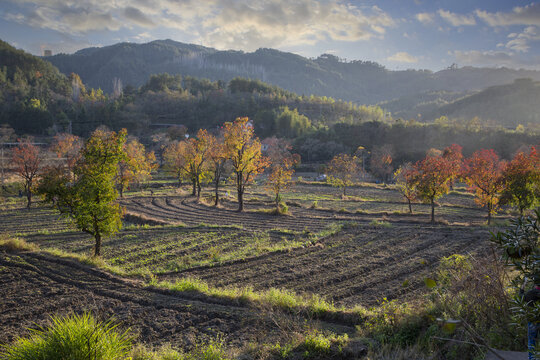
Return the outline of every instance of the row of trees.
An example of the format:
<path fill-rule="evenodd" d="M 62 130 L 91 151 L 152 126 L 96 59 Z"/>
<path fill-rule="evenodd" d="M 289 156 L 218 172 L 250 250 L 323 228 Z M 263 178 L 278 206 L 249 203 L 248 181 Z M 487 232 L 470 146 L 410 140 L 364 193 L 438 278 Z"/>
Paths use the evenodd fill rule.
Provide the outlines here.
<path fill-rule="evenodd" d="M 411 204 L 416 198 L 431 204 L 431 222 L 435 220 L 434 215 L 435 201 L 449 192 L 455 181 L 461 180 L 465 182 L 476 197 L 476 202 L 487 209 L 488 216 L 487 220 L 490 225 L 492 216 L 498 209 L 500 205 L 512 205 L 517 207 L 522 215 L 524 210 L 536 206 L 540 200 L 540 158 L 535 147 L 531 147 L 528 152 L 524 151 L 518 152 L 511 161 L 507 162 L 501 159 L 493 149 L 484 149 L 474 152 L 471 157 L 463 159 L 461 146 L 455 144 L 445 149 L 442 153 L 428 153 L 426 158 L 413 164 L 409 163 L 403 165 L 396 171 L 395 176 L 397 187 L 406 199 L 412 214 Z"/>
<path fill-rule="evenodd" d="M 94 255 L 99 256 L 103 237 L 112 235 L 120 229 L 122 213 L 117 198 L 129 184 L 146 180 L 157 166 L 154 152 L 147 152 L 143 145 L 135 139 L 128 138 L 126 129 L 116 132 L 98 129 L 84 142 L 74 135 L 65 134 L 57 135 L 49 153 L 54 153 L 62 161 L 45 163 L 45 153 L 27 139 L 19 139 L 12 158 L 17 172 L 23 180 L 28 199 L 27 207 L 31 206 L 34 189 L 61 212 L 72 219 L 79 229 L 93 236 L 95 240 Z M 215 205 L 219 200 L 219 186 L 225 175 L 227 166 L 232 171 L 237 191 L 239 211 L 243 211 L 245 191 L 257 175 L 270 168 L 267 186 L 275 195 L 276 208 L 279 212 L 280 192 L 290 184 L 294 165 L 299 161 L 299 157 L 290 153 L 290 147 L 287 142 L 273 138 L 269 140 L 267 156 L 263 156 L 261 142 L 255 137 L 253 127 L 247 118 L 239 118 L 232 122 L 225 123 L 220 133 L 214 136 L 206 130 L 200 130 L 196 137 L 172 142 L 166 147 L 163 153 L 166 169 L 174 173 L 180 180 L 187 179 L 193 184 L 193 195 L 200 196 L 202 181 L 213 180 L 215 187 Z"/>
<path fill-rule="evenodd" d="M 243 210 L 246 187 L 253 183 L 254 178 L 270 167 L 270 174 L 267 182 L 269 189 L 275 194 L 276 210 L 278 208 L 281 191 L 290 184 L 294 165 L 299 162 L 299 157 L 290 153 L 290 146 L 286 141 L 271 137 L 265 144 L 266 156 L 263 155 L 263 147 L 260 140 L 254 135 L 254 127 L 248 118 L 238 118 L 233 122 L 226 122 L 217 135 L 210 134 L 206 129 L 199 130 L 196 137 L 170 143 L 164 148 L 163 157 L 166 168 L 178 178 L 180 182 L 184 179 L 192 182 L 192 195 L 200 197 L 202 183 L 212 181 L 214 186 L 214 202 L 216 206 L 219 201 L 219 185 L 226 176 L 232 171 L 236 188 L 239 210 Z"/>

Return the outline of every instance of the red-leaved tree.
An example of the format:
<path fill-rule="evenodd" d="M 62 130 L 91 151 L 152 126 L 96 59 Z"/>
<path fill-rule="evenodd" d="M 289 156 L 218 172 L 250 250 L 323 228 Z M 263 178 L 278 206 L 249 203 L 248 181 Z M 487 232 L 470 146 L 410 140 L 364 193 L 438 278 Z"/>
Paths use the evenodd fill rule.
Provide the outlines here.
<path fill-rule="evenodd" d="M 443 156 L 432 156 L 428 155 L 425 159 L 416 163 L 413 168 L 414 170 L 414 176 L 410 181 L 416 185 L 416 193 L 419 198 L 426 202 L 431 204 L 431 223 L 435 222 L 434 212 L 435 204 L 435 200 L 448 193 L 451 181 L 454 175 L 448 159 Z"/>
<path fill-rule="evenodd" d="M 504 186 L 500 200 L 500 205 L 509 204 L 517 206 L 522 216 L 523 211 L 536 206 L 540 200 L 540 157 L 534 145 L 528 153 L 524 152 L 517 153 L 513 159 L 508 163 L 503 172 L 502 179 Z"/>
<path fill-rule="evenodd" d="M 27 139 L 18 139 L 18 145 L 13 150 L 12 159 L 16 174 L 24 180 L 24 187 L 27 197 L 27 208 L 31 208 L 32 198 L 33 184 L 41 168 L 42 158 L 40 155 L 40 149 L 34 145 Z"/>
<path fill-rule="evenodd" d="M 488 210 L 488 225 L 490 224 L 492 215 L 496 213 L 500 195 L 504 187 L 504 183 L 502 180 L 502 174 L 505 166 L 505 162 L 500 160 L 495 151 L 491 149 L 483 149 L 475 152 L 470 158 L 465 160 L 463 170 L 463 175 L 471 191 L 475 193 L 477 203 Z"/>

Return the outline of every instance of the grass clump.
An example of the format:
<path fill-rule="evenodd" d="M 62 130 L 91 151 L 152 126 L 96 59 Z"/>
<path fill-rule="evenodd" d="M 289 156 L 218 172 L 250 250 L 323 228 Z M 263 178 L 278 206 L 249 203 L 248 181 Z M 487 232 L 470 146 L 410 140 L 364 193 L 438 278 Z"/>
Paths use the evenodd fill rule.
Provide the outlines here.
<path fill-rule="evenodd" d="M 369 226 L 381 228 L 388 228 L 392 227 L 392 224 L 387 221 L 374 219 L 369 224 Z"/>
<path fill-rule="evenodd" d="M 36 251 L 40 248 L 35 244 L 27 243 L 24 239 L 18 238 L 14 238 L 4 235 L 0 236 L 0 247 L 4 248 L 7 251 Z"/>
<path fill-rule="evenodd" d="M 326 334 L 320 331 L 314 330 L 306 334 L 303 344 L 305 351 L 303 355 L 306 358 L 319 358 L 334 357 L 330 354 L 341 354 L 344 347 L 349 343 L 349 338 L 347 334 L 341 335 L 337 335 L 333 333 Z"/>
<path fill-rule="evenodd" d="M 0 358 L 4 360 L 32 360 L 36 359 L 45 360 L 70 359 L 105 360 L 124 359 L 131 347 L 132 339 L 128 333 L 119 331 L 118 326 L 113 321 L 101 322 L 88 313 L 80 315 L 73 315 L 65 317 L 52 317 L 50 326 L 33 330 L 30 337 L 17 339 L 13 344 L 6 347 Z"/>

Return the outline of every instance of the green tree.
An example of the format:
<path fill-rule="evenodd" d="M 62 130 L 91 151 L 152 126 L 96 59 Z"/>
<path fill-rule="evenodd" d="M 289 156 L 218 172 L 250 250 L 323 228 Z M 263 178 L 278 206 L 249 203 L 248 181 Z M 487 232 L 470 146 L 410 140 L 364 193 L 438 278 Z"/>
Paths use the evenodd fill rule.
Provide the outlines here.
<path fill-rule="evenodd" d="M 52 185 L 44 191 L 47 199 L 55 198 L 57 207 L 61 213 L 71 218 L 80 230 L 93 236 L 95 240 L 94 256 L 100 256 L 103 237 L 110 236 L 117 232 L 121 227 L 122 210 L 117 202 L 118 193 L 115 186 L 115 179 L 117 172 L 118 163 L 125 158 L 124 146 L 127 134 L 125 129 L 117 133 L 96 130 L 85 143 L 79 159 L 74 167 L 74 181 L 70 181 L 69 177 L 64 173 L 57 173 L 55 180 L 53 174 L 49 174 L 43 177 Z"/>

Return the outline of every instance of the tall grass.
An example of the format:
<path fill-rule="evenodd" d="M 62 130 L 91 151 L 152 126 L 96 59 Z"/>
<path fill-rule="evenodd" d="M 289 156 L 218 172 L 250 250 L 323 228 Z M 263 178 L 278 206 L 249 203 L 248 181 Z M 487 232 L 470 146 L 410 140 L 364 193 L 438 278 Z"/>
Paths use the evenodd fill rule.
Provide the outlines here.
<path fill-rule="evenodd" d="M 111 321 L 103 322 L 97 321 L 89 312 L 81 315 L 74 315 L 66 317 L 51 317 L 51 324 L 47 328 L 33 329 L 30 337 L 17 339 L 12 345 L 7 346 L 0 356 L 1 360 L 56 360 L 60 359 L 95 360 L 108 360 L 123 359 L 131 349 L 132 339 L 128 333 L 119 331 L 118 325 Z"/>

